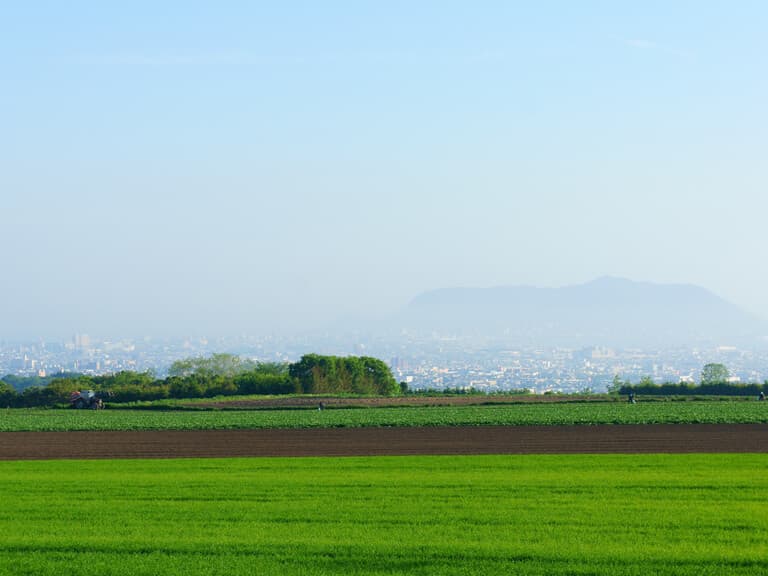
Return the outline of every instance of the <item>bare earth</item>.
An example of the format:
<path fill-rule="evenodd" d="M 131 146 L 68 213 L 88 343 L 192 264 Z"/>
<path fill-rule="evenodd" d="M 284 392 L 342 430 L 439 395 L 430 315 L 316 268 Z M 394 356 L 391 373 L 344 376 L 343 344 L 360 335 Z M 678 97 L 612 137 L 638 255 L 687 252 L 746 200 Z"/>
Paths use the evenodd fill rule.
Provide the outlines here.
<path fill-rule="evenodd" d="M 378 397 L 341 397 L 335 396 L 323 397 L 319 396 L 258 398 L 243 400 L 228 400 L 182 404 L 183 406 L 201 408 L 234 409 L 263 409 L 316 407 L 321 401 L 327 408 L 344 407 L 381 407 L 404 406 L 454 406 L 500 404 L 539 403 L 588 402 L 602 401 L 594 396 L 580 396 L 576 395 L 564 397 L 556 395 L 521 394 L 517 395 L 491 395 L 412 396 Z M 603 401 L 614 401 L 606 397 Z"/>
<path fill-rule="evenodd" d="M 0 432 L 0 460 L 216 457 L 289 456 L 429 455 L 585 453 L 718 453 L 737 452 L 768 453 L 768 424 L 713 425 L 709 424 L 672 424 L 666 425 L 527 426 L 510 427 L 502 426 L 398 428 L 270 429 L 266 430 L 75 432 Z"/>

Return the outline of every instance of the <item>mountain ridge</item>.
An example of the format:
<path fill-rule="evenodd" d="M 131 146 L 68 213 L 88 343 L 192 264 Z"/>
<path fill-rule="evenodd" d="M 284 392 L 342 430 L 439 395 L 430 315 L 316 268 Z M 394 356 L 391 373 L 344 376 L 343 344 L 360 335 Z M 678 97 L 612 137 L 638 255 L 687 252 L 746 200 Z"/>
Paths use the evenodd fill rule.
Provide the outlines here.
<path fill-rule="evenodd" d="M 692 284 L 662 284 L 635 281 L 613 276 L 603 276 L 585 283 L 553 288 L 527 285 L 498 286 L 485 288 L 469 287 L 441 288 L 424 292 L 413 298 L 393 320 L 402 330 L 507 339 L 521 344 L 558 345 L 666 346 L 720 343 L 746 344 L 754 343 L 768 333 L 768 322 L 742 309 L 702 287 Z"/>

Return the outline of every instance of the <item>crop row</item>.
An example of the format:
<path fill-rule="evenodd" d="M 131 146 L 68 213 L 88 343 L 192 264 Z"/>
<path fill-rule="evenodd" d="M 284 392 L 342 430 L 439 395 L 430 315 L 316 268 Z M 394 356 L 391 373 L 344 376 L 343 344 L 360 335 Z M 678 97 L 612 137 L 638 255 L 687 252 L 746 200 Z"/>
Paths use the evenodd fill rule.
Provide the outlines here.
<path fill-rule="evenodd" d="M 687 402 L 683 403 L 651 403 L 634 405 L 622 403 L 532 404 L 482 406 L 367 408 L 314 410 L 227 411 L 84 411 L 28 409 L 9 409 L 0 411 L 0 431 L 130 430 L 294 428 L 331 427 L 519 425 L 562 425 L 688 423 L 768 423 L 768 402 Z"/>

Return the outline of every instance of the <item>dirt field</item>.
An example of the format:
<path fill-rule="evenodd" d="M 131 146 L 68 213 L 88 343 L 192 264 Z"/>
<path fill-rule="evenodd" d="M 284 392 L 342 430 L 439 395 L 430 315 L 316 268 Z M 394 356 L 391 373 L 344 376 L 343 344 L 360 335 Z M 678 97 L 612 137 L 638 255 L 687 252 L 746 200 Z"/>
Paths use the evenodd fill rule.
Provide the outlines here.
<path fill-rule="evenodd" d="M 274 430 L 150 431 L 109 432 L 0 432 L 0 460 L 41 459 L 158 458 L 195 457 L 404 455 L 429 454 L 439 455 L 559 453 L 687 453 L 768 452 L 768 425 L 640 425 L 407 428 L 356 428 Z"/>
<path fill-rule="evenodd" d="M 303 397 L 265 398 L 182 404 L 183 406 L 202 408 L 257 409 L 296 408 L 315 407 L 321 402 L 328 407 L 380 407 L 403 406 L 459 406 L 492 404 L 576 402 L 614 401 L 610 398 L 590 396 L 565 396 L 533 394 L 529 395 L 491 395 L 421 396 L 380 397 L 321 397 L 317 396 Z"/>

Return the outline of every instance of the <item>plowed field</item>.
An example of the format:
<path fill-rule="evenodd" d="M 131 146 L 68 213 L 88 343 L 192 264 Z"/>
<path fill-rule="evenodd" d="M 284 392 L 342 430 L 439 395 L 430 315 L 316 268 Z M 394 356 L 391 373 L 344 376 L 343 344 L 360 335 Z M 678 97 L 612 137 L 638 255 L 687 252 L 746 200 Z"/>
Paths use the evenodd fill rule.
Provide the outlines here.
<path fill-rule="evenodd" d="M 751 453 L 768 452 L 768 424 L 711 424 L 672 425 L 533 426 L 511 426 L 299 429 L 76 432 L 0 432 L 0 460 L 37 459 L 162 458 L 199 457 L 408 455 L 431 455 L 589 453 Z"/>
<path fill-rule="evenodd" d="M 297 396 L 213 401 L 209 402 L 179 403 L 183 406 L 202 408 L 233 409 L 260 409 L 316 407 L 321 401 L 327 408 L 344 407 L 383 407 L 406 406 L 462 406 L 496 404 L 546 403 L 595 402 L 615 402 L 616 400 L 610 397 L 584 396 L 566 396 L 530 394 L 520 394 L 516 395 L 490 395 L 416 396 L 375 397 Z"/>

